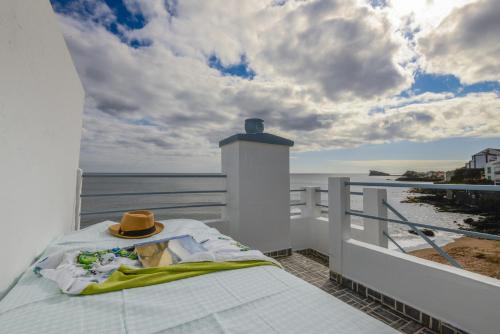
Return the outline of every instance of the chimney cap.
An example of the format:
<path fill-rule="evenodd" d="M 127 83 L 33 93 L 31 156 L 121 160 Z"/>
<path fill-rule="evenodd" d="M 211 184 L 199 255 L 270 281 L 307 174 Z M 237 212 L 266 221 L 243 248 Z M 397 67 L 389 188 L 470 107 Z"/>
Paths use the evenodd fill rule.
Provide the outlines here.
<path fill-rule="evenodd" d="M 290 147 L 294 145 L 293 141 L 282 137 L 267 133 L 264 133 L 264 120 L 257 118 L 250 118 L 245 120 L 245 129 L 246 133 L 242 133 L 236 134 L 224 139 L 219 142 L 219 147 L 229 144 L 236 141 L 246 141 L 264 143 L 278 145 L 288 146 Z"/>
<path fill-rule="evenodd" d="M 247 134 L 252 133 L 263 133 L 264 131 L 264 120 L 259 118 L 249 118 L 245 120 L 245 130 Z"/>

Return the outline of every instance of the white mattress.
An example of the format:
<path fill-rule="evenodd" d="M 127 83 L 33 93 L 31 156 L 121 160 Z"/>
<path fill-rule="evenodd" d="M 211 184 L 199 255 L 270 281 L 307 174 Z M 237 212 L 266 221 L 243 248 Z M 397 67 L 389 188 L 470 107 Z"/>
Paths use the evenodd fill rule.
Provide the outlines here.
<path fill-rule="evenodd" d="M 54 282 L 36 276 L 29 268 L 15 286 L 0 303 L 0 333 L 193 333 L 397 333 L 395 330 L 281 269 L 272 265 L 214 273 L 168 283 L 90 296 L 69 296 L 61 293 Z M 51 244 L 46 251 L 46 255 L 64 248 L 97 247 L 101 248 L 130 245 L 137 242 L 110 237 L 105 231 L 110 222 L 105 222 L 63 237 Z M 190 234 L 200 238 L 207 234 L 219 232 L 195 220 L 164 220 L 165 230 L 151 239 L 155 239 L 173 235 Z"/>

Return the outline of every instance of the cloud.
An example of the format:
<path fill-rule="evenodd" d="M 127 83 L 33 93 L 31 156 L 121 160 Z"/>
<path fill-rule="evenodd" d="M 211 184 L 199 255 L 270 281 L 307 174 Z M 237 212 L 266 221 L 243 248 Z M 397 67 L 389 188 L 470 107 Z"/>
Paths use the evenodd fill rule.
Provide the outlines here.
<path fill-rule="evenodd" d="M 371 98 L 382 94 L 397 93 L 410 83 L 410 75 L 397 62 L 398 51 L 402 46 L 402 39 L 392 33 L 393 27 L 385 16 L 367 6 L 353 6 L 340 1 L 321 0 L 307 3 L 286 14 L 271 27 L 271 38 L 267 38 L 258 57 L 266 62 L 265 66 L 277 74 L 293 80 L 297 84 L 306 85 L 319 90 L 322 96 L 334 100 L 341 98 Z"/>
<path fill-rule="evenodd" d="M 466 96 L 407 105 L 390 109 L 381 114 L 376 114 L 363 122 L 365 126 L 359 125 L 353 134 L 363 138 L 363 141 L 372 141 L 380 143 L 402 140 L 429 141 L 453 137 L 496 137 L 500 128 L 500 121 L 495 117 L 500 111 L 500 101 L 496 93 L 477 93 Z"/>
<path fill-rule="evenodd" d="M 500 2 L 496 0 L 481 0 L 454 10 L 443 21 L 439 26 L 418 40 L 418 48 L 425 57 L 425 66 L 428 71 L 436 73 L 451 73 L 456 75 L 465 83 L 472 83 L 482 81 L 500 81 Z"/>
<path fill-rule="evenodd" d="M 414 96 L 401 96 L 396 94 L 410 87 L 415 66 L 411 59 L 414 55 L 386 6 L 375 9 L 366 4 L 325 1 L 289 1 L 277 4 L 269 0 L 242 1 L 153 1 L 125 0 L 119 11 L 128 10 L 127 19 L 101 1 L 84 0 L 91 10 L 64 8 L 59 11 L 60 22 L 69 48 L 86 91 L 81 163 L 86 170 L 204 171 L 217 169 L 218 141 L 243 129 L 243 119 L 249 117 L 264 117 L 267 131 L 296 140 L 295 152 L 353 147 L 369 143 L 386 143 L 402 140 L 427 141 L 458 136 L 493 136 L 500 131 L 498 96 L 494 93 L 470 94 L 458 97 L 451 93 L 426 93 Z M 134 40 L 151 42 L 142 45 L 132 44 Z M 133 17 L 142 18 L 139 25 Z"/>

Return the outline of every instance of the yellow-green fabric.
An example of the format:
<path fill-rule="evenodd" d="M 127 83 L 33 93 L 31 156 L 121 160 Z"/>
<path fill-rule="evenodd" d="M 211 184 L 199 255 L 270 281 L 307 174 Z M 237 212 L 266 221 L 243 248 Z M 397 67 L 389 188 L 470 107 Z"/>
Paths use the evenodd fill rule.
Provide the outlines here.
<path fill-rule="evenodd" d="M 255 260 L 253 261 L 223 262 L 202 262 L 184 263 L 163 267 L 141 268 L 138 269 L 122 266 L 108 277 L 104 282 L 98 283 L 90 283 L 81 293 L 81 295 L 89 295 L 109 292 L 164 283 L 187 278 L 220 271 L 246 268 L 258 266 L 271 265 L 276 265 L 268 261 L 261 261 Z"/>

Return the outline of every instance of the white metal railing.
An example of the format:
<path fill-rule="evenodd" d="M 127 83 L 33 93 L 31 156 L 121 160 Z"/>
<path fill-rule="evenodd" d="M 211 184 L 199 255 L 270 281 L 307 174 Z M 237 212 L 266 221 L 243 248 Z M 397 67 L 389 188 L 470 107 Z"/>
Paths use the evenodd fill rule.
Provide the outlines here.
<path fill-rule="evenodd" d="M 222 178 L 226 178 L 226 175 L 221 173 L 105 173 L 85 172 L 82 177 L 107 177 L 105 178 L 112 177 L 145 177 L 149 178 L 154 177 L 165 178 Z"/>
<path fill-rule="evenodd" d="M 171 195 L 198 194 L 223 194 L 227 192 L 225 189 L 220 189 L 169 191 L 123 192 L 99 193 L 82 193 L 82 184 L 84 179 L 89 178 L 182 178 L 225 178 L 226 174 L 216 173 L 85 173 L 78 169 L 77 194 L 77 202 L 75 206 L 75 228 L 80 230 L 80 220 L 82 216 L 101 215 L 138 210 L 149 210 L 153 211 L 192 208 L 215 207 L 224 207 L 226 203 L 216 202 L 176 203 L 175 205 L 148 207 L 132 207 L 93 211 L 81 211 L 81 198 L 90 198 L 129 197 Z"/>

